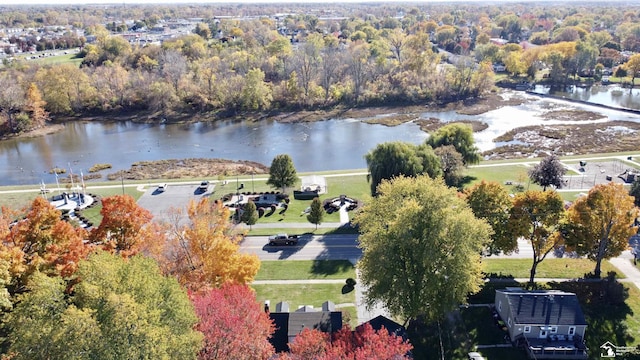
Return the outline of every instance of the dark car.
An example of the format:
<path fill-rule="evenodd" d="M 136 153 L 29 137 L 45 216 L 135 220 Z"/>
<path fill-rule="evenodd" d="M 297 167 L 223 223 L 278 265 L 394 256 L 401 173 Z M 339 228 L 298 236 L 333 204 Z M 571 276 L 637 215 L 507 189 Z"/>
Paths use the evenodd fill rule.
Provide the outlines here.
<path fill-rule="evenodd" d="M 274 235 L 270 236 L 269 235 L 268 244 L 273 246 L 280 245 L 297 245 L 298 241 L 298 235 L 276 234 L 278 235 Z"/>

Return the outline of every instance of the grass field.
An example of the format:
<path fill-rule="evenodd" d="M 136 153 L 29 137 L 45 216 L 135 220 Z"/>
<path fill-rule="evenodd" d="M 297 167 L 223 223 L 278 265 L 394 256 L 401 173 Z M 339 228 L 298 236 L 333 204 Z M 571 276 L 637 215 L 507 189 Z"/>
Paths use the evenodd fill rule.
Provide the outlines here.
<path fill-rule="evenodd" d="M 291 280 L 314 279 L 337 279 L 344 280 L 356 277 L 354 265 L 348 261 L 344 260 L 321 260 L 295 261 L 262 261 L 260 269 L 254 280 Z"/>
<path fill-rule="evenodd" d="M 538 265 L 536 272 L 536 278 L 561 278 L 565 279 L 582 278 L 587 273 L 592 273 L 595 267 L 595 262 L 587 259 L 555 258 L 547 258 Z M 485 258 L 482 261 L 484 265 L 484 272 L 488 274 L 494 274 L 500 276 L 511 276 L 515 278 L 529 278 L 529 273 L 533 259 L 507 259 Z M 625 277 L 615 267 L 605 260 L 601 265 L 602 274 L 605 275 L 610 271 L 614 271 L 619 279 Z"/>

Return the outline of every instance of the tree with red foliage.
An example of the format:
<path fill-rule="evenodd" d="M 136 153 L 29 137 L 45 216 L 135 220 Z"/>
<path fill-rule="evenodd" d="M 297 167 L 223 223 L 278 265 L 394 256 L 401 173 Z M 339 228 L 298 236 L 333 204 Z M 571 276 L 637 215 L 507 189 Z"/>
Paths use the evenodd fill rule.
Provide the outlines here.
<path fill-rule="evenodd" d="M 330 348 L 330 339 L 328 334 L 315 329 L 304 328 L 295 338 L 293 342 L 289 344 L 290 354 L 285 354 L 281 355 L 281 359 L 303 360 L 320 359 L 324 357 Z"/>
<path fill-rule="evenodd" d="M 318 330 L 304 329 L 294 340 L 290 345 L 290 354 L 281 354 L 279 359 L 284 360 L 340 360 L 344 359 L 363 360 L 409 359 L 406 355 L 413 347 L 409 342 L 395 335 L 390 334 L 384 327 L 379 330 L 375 330 L 367 323 L 353 331 L 346 325 L 339 331 L 333 334 L 331 343 L 328 335 Z"/>
<path fill-rule="evenodd" d="M 115 252 L 125 257 L 135 255 L 150 244 L 159 241 L 158 239 L 162 237 L 155 229 L 150 222 L 153 217 L 151 213 L 137 204 L 134 198 L 128 195 L 118 195 L 102 198 L 102 207 L 101 214 L 103 218 L 99 226 L 90 232 L 90 238 L 91 242 L 101 245 L 105 250 Z"/>
<path fill-rule="evenodd" d="M 226 283 L 220 287 L 190 295 L 199 319 L 196 329 L 204 334 L 204 345 L 199 354 L 198 359 L 235 359 L 239 360 L 268 359 L 275 353 L 268 339 L 274 331 L 274 327 L 268 315 L 257 301 L 255 294 L 248 286 L 240 284 Z"/>

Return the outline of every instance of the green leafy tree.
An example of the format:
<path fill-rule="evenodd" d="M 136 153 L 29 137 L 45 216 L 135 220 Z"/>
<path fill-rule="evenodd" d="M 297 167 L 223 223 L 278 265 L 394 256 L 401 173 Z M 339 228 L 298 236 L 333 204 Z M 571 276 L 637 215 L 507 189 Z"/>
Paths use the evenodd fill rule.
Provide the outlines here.
<path fill-rule="evenodd" d="M 442 319 L 447 313 L 466 301 L 468 294 L 478 291 L 482 283 L 480 253 L 489 240 L 491 229 L 485 221 L 476 218 L 467 204 L 454 189 L 447 187 L 442 180 L 435 180 L 423 175 L 413 178 L 401 176 L 390 181 L 384 180 L 378 188 L 379 195 L 364 206 L 354 221 L 360 228 L 361 234 L 359 240 L 363 255 L 358 265 L 361 272 L 361 281 L 368 289 L 367 304 L 381 301 L 393 316 L 403 318 L 407 321 L 423 315 L 427 321 Z"/>
<path fill-rule="evenodd" d="M 264 81 L 266 76 L 262 70 L 256 68 L 248 71 L 245 77 L 245 83 L 241 91 L 240 98 L 240 104 L 243 109 L 255 111 L 256 110 L 264 110 L 269 108 L 273 99 L 272 96 L 272 91 L 270 85 Z"/>
<path fill-rule="evenodd" d="M 376 195 L 378 185 L 384 180 L 388 180 L 401 175 L 412 177 L 425 173 L 432 177 L 441 175 L 441 166 L 440 159 L 429 146 L 418 146 L 404 142 L 387 142 L 378 145 L 365 156 L 369 172 L 369 177 L 371 192 L 372 195 Z"/>
<path fill-rule="evenodd" d="M 502 252 L 509 254 L 517 250 L 517 243 L 516 239 L 509 235 L 508 228 L 509 213 L 512 207 L 512 202 L 506 189 L 501 185 L 495 182 L 488 182 L 484 181 L 464 191 L 465 197 L 475 216 L 481 219 L 486 220 L 493 229 L 493 233 L 491 237 L 492 241 L 488 244 L 487 251 L 492 254 L 498 254 Z"/>
<path fill-rule="evenodd" d="M 624 66 L 628 72 L 628 73 L 631 77 L 631 82 L 632 86 L 635 82 L 635 79 L 640 71 L 640 54 L 636 54 L 632 55 Z M 633 88 L 633 86 L 630 87 Z"/>
<path fill-rule="evenodd" d="M 257 211 L 257 209 L 255 203 L 251 200 L 250 199 L 244 207 L 243 210 L 241 217 L 241 221 L 248 225 L 249 225 L 250 229 L 257 221 L 259 217 Z"/>
<path fill-rule="evenodd" d="M 564 186 L 563 177 L 566 173 L 566 169 L 555 154 L 544 158 L 529 171 L 529 176 L 532 181 L 533 182 L 543 187 L 546 192 L 548 186 L 553 186 L 559 189 Z"/>
<path fill-rule="evenodd" d="M 295 167 L 290 156 L 286 154 L 279 154 L 272 161 L 269 172 L 269 178 L 266 183 L 274 187 L 280 187 L 284 193 L 285 189 L 295 184 L 298 179 Z"/>
<path fill-rule="evenodd" d="M 434 150 L 435 154 L 440 158 L 443 175 L 445 182 L 448 186 L 456 187 L 460 185 L 462 179 L 462 175 L 461 173 L 464 166 L 463 160 L 461 154 L 456 151 L 454 147 L 449 145 L 439 147 Z"/>
<path fill-rule="evenodd" d="M 202 335 L 193 329 L 198 320 L 187 295 L 174 279 L 162 276 L 156 264 L 152 259 L 138 256 L 126 260 L 117 255 L 99 251 L 80 263 L 77 274 L 80 282 L 75 285 L 72 295 L 68 295 L 66 283 L 60 278 L 36 274 L 29 286 L 29 291 L 20 296 L 20 300 L 14 311 L 7 316 L 9 351 L 16 354 L 15 359 L 195 359 L 202 344 Z"/>
<path fill-rule="evenodd" d="M 593 275 L 599 278 L 601 274 L 601 264 L 602 260 L 620 255 L 628 246 L 628 239 L 635 234 L 637 229 L 633 224 L 638 215 L 638 210 L 634 204 L 634 198 L 628 194 L 623 185 L 611 182 L 607 184 L 598 184 L 589 191 L 588 195 L 578 198 L 566 212 L 566 223 L 563 229 L 562 234 L 569 249 L 574 249 L 579 255 L 587 257 L 597 262 Z"/>
<path fill-rule="evenodd" d="M 474 164 L 478 163 L 480 160 L 480 156 L 474 140 L 472 128 L 468 125 L 459 123 L 456 123 L 443 126 L 430 135 L 426 142 L 429 145 L 434 149 L 441 146 L 452 145 L 461 156 L 465 165 Z"/>
<path fill-rule="evenodd" d="M 318 227 L 318 223 L 319 225 L 322 221 L 324 213 L 320 199 L 316 196 L 312 201 L 310 207 L 310 212 L 307 216 L 307 220 L 311 223 L 316 225 L 316 230 Z"/>
<path fill-rule="evenodd" d="M 558 234 L 561 219 L 564 212 L 564 204 L 562 199 L 558 193 L 554 191 L 535 191 L 531 190 L 515 195 L 511 211 L 508 225 L 510 233 L 514 240 L 520 237 L 526 238 L 531 244 L 533 252 L 533 262 L 530 271 L 529 285 L 533 286 L 537 267 L 553 249 L 557 248 L 562 243 L 562 239 Z"/>

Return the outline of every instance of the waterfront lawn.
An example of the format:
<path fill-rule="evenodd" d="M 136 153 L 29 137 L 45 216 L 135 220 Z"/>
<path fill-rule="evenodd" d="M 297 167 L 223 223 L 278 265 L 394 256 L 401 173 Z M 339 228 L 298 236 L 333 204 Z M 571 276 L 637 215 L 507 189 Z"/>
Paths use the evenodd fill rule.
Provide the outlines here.
<path fill-rule="evenodd" d="M 481 182 L 483 180 L 490 182 L 496 182 L 506 187 L 509 192 L 517 192 L 525 190 L 533 190 L 537 189 L 541 190 L 542 188 L 535 184 L 531 183 L 527 173 L 530 168 L 531 167 L 524 164 L 519 164 L 515 165 L 486 166 L 480 167 L 470 167 L 465 170 L 464 175 L 467 181 L 464 185 L 465 187 L 469 187 Z M 510 181 L 511 185 L 505 185 Z"/>
<path fill-rule="evenodd" d="M 350 198 L 354 198 L 363 201 L 369 200 L 370 196 L 369 184 L 366 179 L 366 175 L 355 175 L 351 176 L 327 176 L 326 180 L 328 192 L 319 196 L 320 200 L 336 198 L 343 194 Z M 278 209 L 274 214 L 268 215 L 268 211 L 263 217 L 259 219 L 257 223 L 303 223 L 308 222 L 304 210 L 310 206 L 312 200 L 295 200 L 291 191 L 289 205 L 287 210 L 284 214 L 280 214 Z M 255 181 L 254 185 L 248 185 L 245 178 L 245 189 L 251 189 L 255 188 L 255 192 L 266 191 L 272 191 L 273 189 L 267 186 L 265 180 Z M 340 222 L 340 217 L 338 211 L 328 215 L 325 211 L 322 222 L 326 223 Z M 225 194 L 230 192 L 227 187 L 226 191 L 219 192 L 216 188 L 216 194 L 220 197 Z M 309 223 L 309 229 L 315 230 L 315 225 Z M 285 224 L 282 228 L 286 228 Z M 233 185 L 235 190 L 235 183 Z"/>
<path fill-rule="evenodd" d="M 346 260 L 293 260 L 289 261 L 262 261 L 259 271 L 254 280 L 293 280 L 316 279 L 342 279 L 346 281 L 347 277 L 355 279 L 356 275 L 354 265 L 350 262 Z"/>
<path fill-rule="evenodd" d="M 547 258 L 538 265 L 536 273 L 536 278 L 559 278 L 566 279 L 583 278 L 585 274 L 592 273 L 595 268 L 595 262 L 587 259 L 559 258 Z M 514 278 L 529 278 L 529 273 L 533 259 L 509 259 L 483 258 L 484 273 L 499 277 L 510 276 Z M 618 280 L 625 276 L 606 260 L 601 263 L 601 270 L 604 277 L 610 271 L 616 272 Z"/>
<path fill-rule="evenodd" d="M 0 206 L 7 207 L 11 209 L 18 210 L 30 206 L 33 201 L 36 197 L 41 196 L 37 191 L 32 192 L 18 192 L 6 193 L 0 194 Z M 52 196 L 50 192 L 46 196 Z"/>
<path fill-rule="evenodd" d="M 289 304 L 290 311 L 295 311 L 299 306 L 310 305 L 316 308 L 321 308 L 324 301 L 331 301 L 337 306 L 337 310 L 345 311 L 347 315 L 343 315 L 343 321 L 354 327 L 358 324 L 355 294 L 355 290 L 344 294 L 342 292 L 343 284 L 266 284 L 260 285 L 254 284 L 250 286 L 256 291 L 256 297 L 258 302 L 262 303 L 266 300 L 270 300 L 270 307 L 271 311 L 275 311 L 275 307 L 278 302 L 285 301 Z"/>

